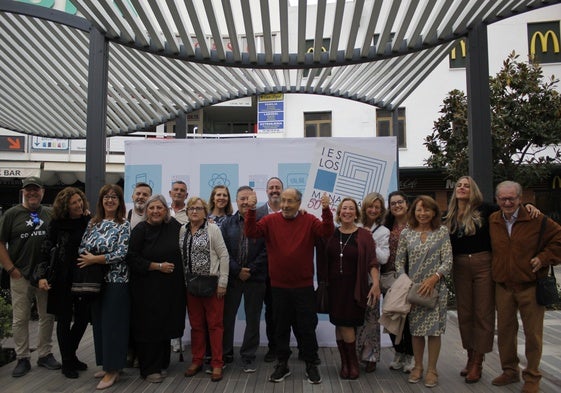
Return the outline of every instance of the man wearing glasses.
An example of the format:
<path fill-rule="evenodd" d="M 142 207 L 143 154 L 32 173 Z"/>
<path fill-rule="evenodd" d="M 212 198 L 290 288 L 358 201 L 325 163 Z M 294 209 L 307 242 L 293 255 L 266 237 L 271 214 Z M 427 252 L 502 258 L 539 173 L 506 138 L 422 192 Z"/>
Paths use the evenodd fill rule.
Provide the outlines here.
<path fill-rule="evenodd" d="M 277 346 L 276 351 L 278 362 L 269 378 L 270 382 L 281 382 L 291 374 L 287 363 L 291 354 L 289 344 L 291 327 L 298 326 L 302 356 L 306 364 L 306 374 L 308 381 L 313 384 L 321 384 L 321 377 L 316 363 L 318 346 L 315 330 L 318 323 L 313 283 L 314 267 L 314 247 L 317 239 L 330 236 L 334 233 L 334 224 L 328 194 L 322 195 L 322 221 L 312 215 L 299 212 L 303 196 L 299 190 L 289 187 L 281 193 L 280 204 L 281 212 L 277 214 L 270 214 L 256 221 L 256 208 L 257 198 L 254 191 L 249 196 L 244 232 L 248 238 L 265 238 L 268 258 L 268 264 L 273 301 L 274 319 L 276 326 L 275 334 Z"/>
<path fill-rule="evenodd" d="M 41 258 L 41 244 L 46 237 L 48 224 L 51 218 L 51 210 L 40 205 L 44 194 L 43 184 L 38 177 L 30 177 L 23 180 L 22 187 L 23 203 L 11 208 L 5 213 L 0 221 L 0 261 L 3 267 L 10 276 L 11 293 L 13 312 L 13 334 L 17 359 L 17 364 L 12 373 L 12 377 L 20 377 L 26 374 L 31 369 L 29 342 L 29 323 L 32 297 L 35 296 L 39 318 L 38 347 L 38 366 L 53 370 L 60 369 L 61 365 L 51 353 L 54 316 L 46 312 L 48 293 L 30 285 L 29 279 L 32 273 L 32 268 Z"/>
<path fill-rule="evenodd" d="M 546 275 L 550 266 L 561 263 L 561 227 L 551 219 L 546 218 L 544 230 L 540 240 L 540 229 L 542 225 L 542 218 L 532 219 L 526 209 L 521 207 L 522 187 L 516 182 L 506 181 L 497 185 L 495 194 L 500 210 L 492 214 L 489 219 L 490 232 L 493 258 L 492 263 L 492 276 L 495 283 L 495 298 L 497 314 L 498 345 L 502 374 L 491 381 L 493 385 L 502 386 L 521 381 L 517 348 L 518 325 L 517 312 L 519 312 L 524 328 L 525 341 L 526 367 L 522 372 L 524 383 L 522 393 L 538 393 L 541 376 L 539 369 L 542 351 L 543 325 L 545 307 L 538 304 L 536 298 L 536 277 Z M 537 253 L 538 241 L 541 245 Z"/>

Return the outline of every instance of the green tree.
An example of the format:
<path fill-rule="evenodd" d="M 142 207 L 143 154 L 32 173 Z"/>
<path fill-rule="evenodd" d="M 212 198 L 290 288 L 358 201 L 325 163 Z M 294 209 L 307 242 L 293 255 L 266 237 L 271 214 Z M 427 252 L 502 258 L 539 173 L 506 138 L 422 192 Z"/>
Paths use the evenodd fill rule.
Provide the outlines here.
<path fill-rule="evenodd" d="M 546 81 L 542 69 L 538 63 L 519 61 L 519 56 L 513 51 L 503 63 L 503 67 L 495 77 L 490 77 L 491 122 L 493 169 L 493 176 L 495 183 L 506 179 L 518 181 L 524 186 L 530 186 L 548 177 L 553 165 L 561 163 L 561 96 L 555 88 L 559 80 L 552 76 Z M 444 168 L 453 179 L 468 173 L 467 104 L 467 97 L 461 90 L 453 90 L 446 97 L 439 112 L 441 116 L 435 121 L 432 133 L 426 137 L 424 143 L 431 155 L 426 161 L 427 165 L 434 168 Z"/>

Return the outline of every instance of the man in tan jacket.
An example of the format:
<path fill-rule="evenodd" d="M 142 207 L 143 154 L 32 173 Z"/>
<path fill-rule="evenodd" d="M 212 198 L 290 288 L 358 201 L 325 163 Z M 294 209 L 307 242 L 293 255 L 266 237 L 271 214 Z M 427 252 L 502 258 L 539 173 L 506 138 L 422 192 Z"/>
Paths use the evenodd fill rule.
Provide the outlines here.
<path fill-rule="evenodd" d="M 497 185 L 495 196 L 500 209 L 489 217 L 489 222 L 493 256 L 492 267 L 492 276 L 496 284 L 495 293 L 498 327 L 498 347 L 503 373 L 492 381 L 493 385 L 502 386 L 520 381 L 519 359 L 517 354 L 518 310 L 523 324 L 525 337 L 525 353 L 527 360 L 527 365 L 522 374 L 524 380 L 523 393 L 538 393 L 541 376 L 539 369 L 542 351 L 543 325 L 545 307 L 538 304 L 536 300 L 536 279 L 546 275 L 550 266 L 561 263 L 561 227 L 551 219 L 547 218 L 545 229 L 540 241 L 540 231 L 542 224 L 542 217 L 532 220 L 525 208 L 521 208 L 522 189 L 519 183 L 506 181 Z M 537 254 L 538 242 L 541 246 Z"/>

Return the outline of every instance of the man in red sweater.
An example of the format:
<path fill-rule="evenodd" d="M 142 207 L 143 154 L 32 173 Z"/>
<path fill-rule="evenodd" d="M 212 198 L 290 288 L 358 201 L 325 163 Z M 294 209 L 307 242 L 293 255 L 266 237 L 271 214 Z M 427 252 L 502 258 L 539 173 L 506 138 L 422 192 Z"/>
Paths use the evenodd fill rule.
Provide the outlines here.
<path fill-rule="evenodd" d="M 296 189 L 290 188 L 283 191 L 281 195 L 281 214 L 269 214 L 256 223 L 256 209 L 257 199 L 255 193 L 250 196 L 248 202 L 249 208 L 244 229 L 246 236 L 256 238 L 261 237 L 265 238 L 268 257 L 268 265 L 273 299 L 274 319 L 276 323 L 276 334 L 278 363 L 269 379 L 272 382 L 281 382 L 291 374 L 287 364 L 291 352 L 289 347 L 291 324 L 295 323 L 300 331 L 302 356 L 306 364 L 306 375 L 309 383 L 316 384 L 321 383 L 321 377 L 314 361 L 317 357 L 318 346 L 315 331 L 318 323 L 313 283 L 314 269 L 314 248 L 316 239 L 331 236 L 334 231 L 333 216 L 329 206 L 329 198 L 325 193 L 322 197 L 322 221 L 312 215 L 300 212 L 302 194 Z"/>

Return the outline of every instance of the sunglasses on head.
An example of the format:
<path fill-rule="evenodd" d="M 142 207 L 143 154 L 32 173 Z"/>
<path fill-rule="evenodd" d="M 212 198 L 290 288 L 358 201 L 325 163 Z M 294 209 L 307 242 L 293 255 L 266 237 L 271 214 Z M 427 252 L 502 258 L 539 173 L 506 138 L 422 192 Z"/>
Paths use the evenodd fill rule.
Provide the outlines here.
<path fill-rule="evenodd" d="M 31 212 L 30 215 L 33 225 L 36 226 L 40 224 L 40 218 L 38 213 L 36 212 Z"/>

